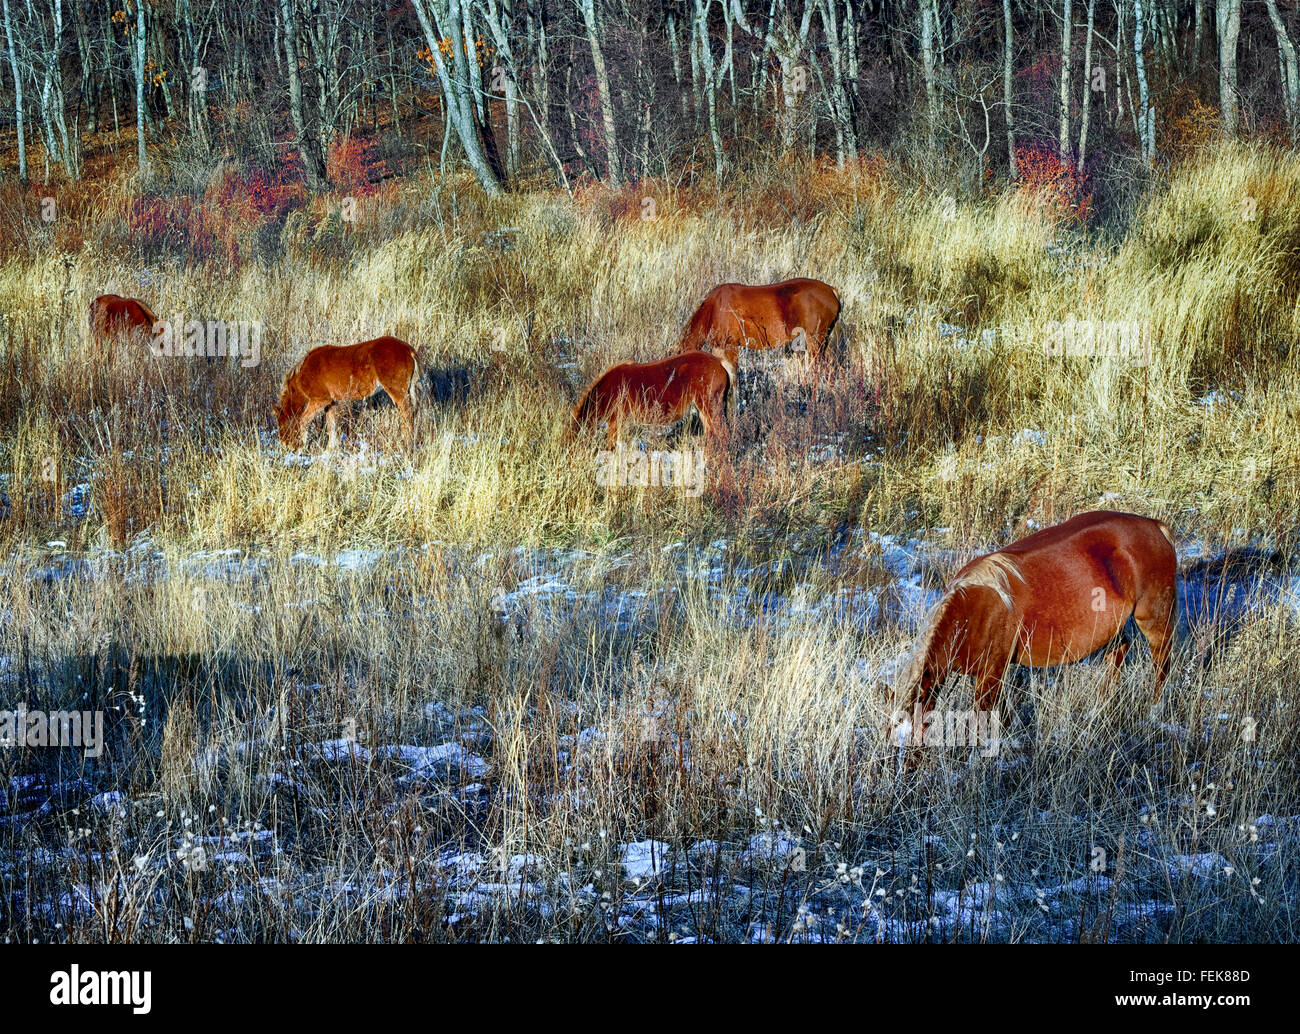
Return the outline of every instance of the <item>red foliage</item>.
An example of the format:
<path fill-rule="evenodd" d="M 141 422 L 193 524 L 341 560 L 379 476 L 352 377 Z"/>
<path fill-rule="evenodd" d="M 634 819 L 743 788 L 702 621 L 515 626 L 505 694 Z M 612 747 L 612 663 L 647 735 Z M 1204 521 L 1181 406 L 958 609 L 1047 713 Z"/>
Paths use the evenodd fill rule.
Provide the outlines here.
<path fill-rule="evenodd" d="M 133 200 L 128 211 L 128 226 L 134 240 L 147 255 L 165 252 L 183 252 L 191 262 L 203 262 L 217 257 L 222 249 L 213 228 L 205 217 L 204 206 L 186 195 L 172 198 L 149 196 Z"/>
<path fill-rule="evenodd" d="M 278 170 L 255 165 L 241 176 L 234 176 L 227 180 L 222 195 L 217 198 L 218 203 L 240 205 L 245 200 L 260 217 L 278 221 L 289 209 L 300 206 L 305 200 L 306 194 L 303 178 L 301 157 L 296 150 L 287 147 L 282 154 Z"/>
<path fill-rule="evenodd" d="M 212 179 L 201 200 L 184 195 L 172 197 L 150 196 L 134 199 L 128 211 L 127 223 L 134 242 L 147 254 L 169 253 L 182 255 L 191 264 L 220 262 L 237 269 L 245 257 L 246 248 L 260 225 L 281 220 L 289 209 L 302 205 L 306 195 L 298 154 L 289 150 L 276 171 L 255 165 L 244 173 L 228 168 Z"/>
<path fill-rule="evenodd" d="M 376 184 L 387 172 L 386 165 L 382 159 L 376 158 L 374 145 L 359 138 L 348 136 L 335 141 L 329 149 L 326 164 L 327 179 L 334 188 L 341 192 L 354 197 L 370 197 L 376 192 Z"/>
<path fill-rule="evenodd" d="M 1077 168 L 1071 160 L 1061 158 L 1050 146 L 1038 144 L 1017 147 L 1016 155 L 1019 174 L 1018 191 L 1033 198 L 1036 203 L 1046 208 L 1060 221 L 1084 224 L 1091 213 L 1092 192 L 1088 184 L 1088 175 Z"/>

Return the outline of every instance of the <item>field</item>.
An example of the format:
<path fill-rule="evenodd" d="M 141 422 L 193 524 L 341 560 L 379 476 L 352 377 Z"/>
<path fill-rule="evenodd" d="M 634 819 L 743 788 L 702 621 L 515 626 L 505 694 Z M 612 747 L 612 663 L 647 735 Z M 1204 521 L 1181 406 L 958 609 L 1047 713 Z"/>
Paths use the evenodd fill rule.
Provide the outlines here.
<path fill-rule="evenodd" d="M 1300 933 L 1300 786 L 1297 523 L 1300 500 L 1300 159 L 1262 144 L 1221 143 L 1146 179 L 1122 216 L 1084 230 L 1050 187 L 1014 186 L 967 201 L 928 191 L 886 160 L 778 166 L 722 193 L 648 180 L 628 189 L 522 190 L 489 199 L 465 177 L 406 176 L 359 200 L 326 194 L 277 223 L 245 205 L 233 170 L 179 168 L 153 199 L 111 177 L 42 222 L 36 187 L 0 190 L 0 707 L 105 712 L 101 755 L 11 746 L 0 758 L 0 936 L 10 941 L 1295 941 Z M 1173 527 L 1180 561 L 1179 640 L 1165 697 L 1153 710 L 1150 654 L 1139 637 L 1112 692 L 1100 662 L 1014 672 L 1002 696 L 997 743 L 897 748 L 890 684 L 929 607 L 968 559 L 1092 508 L 1145 513 Z M 600 436 L 569 438 L 568 415 L 581 389 L 611 362 L 665 356 L 711 285 L 811 275 L 836 286 L 844 306 L 833 358 L 814 398 L 799 354 L 746 352 L 729 441 L 645 427 L 627 441 L 703 462 L 703 490 L 599 483 Z M 358 404 L 333 455 L 319 432 L 297 453 L 282 449 L 270 413 L 284 376 L 313 343 L 346 344 L 382 333 L 418 344 L 425 369 L 413 459 L 391 405 Z M 86 333 L 88 303 L 103 291 L 151 298 L 158 316 L 261 323 L 259 357 L 154 356 L 142 342 L 97 346 Z M 954 679 L 940 700 L 944 714 L 970 712 L 971 683 Z"/>

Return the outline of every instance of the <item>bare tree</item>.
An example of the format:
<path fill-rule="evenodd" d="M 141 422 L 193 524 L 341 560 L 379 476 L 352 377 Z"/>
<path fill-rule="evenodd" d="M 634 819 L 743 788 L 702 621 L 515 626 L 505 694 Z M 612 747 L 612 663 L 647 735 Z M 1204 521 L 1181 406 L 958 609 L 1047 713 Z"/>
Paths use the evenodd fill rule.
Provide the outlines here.
<path fill-rule="evenodd" d="M 1072 98 L 1070 91 L 1071 69 L 1071 38 L 1073 15 L 1072 0 L 1064 0 L 1062 28 L 1058 148 L 1058 153 L 1063 159 L 1068 155 L 1070 144 L 1070 113 Z"/>
<path fill-rule="evenodd" d="M 513 41 L 514 13 L 512 0 L 487 0 L 482 12 L 500 61 L 501 76 L 507 89 L 508 159 L 507 171 L 513 175 L 518 171 L 520 146 L 517 107 L 520 102 L 528 111 L 549 158 L 554 163 L 564 189 L 569 190 L 568 178 L 551 131 L 548 118 L 549 96 L 546 90 L 547 65 L 544 27 L 539 20 L 535 22 L 538 31 L 536 51 L 539 91 L 535 99 L 543 114 L 540 118 L 521 85 L 520 66 Z M 511 115 L 511 100 L 513 96 L 516 113 Z M 522 46 L 528 46 L 529 40 L 525 38 Z"/>
<path fill-rule="evenodd" d="M 514 32 L 514 0 L 487 0 L 486 6 L 480 1 L 480 12 L 492 36 L 498 60 L 493 67 L 489 88 L 492 95 L 504 95 L 506 111 L 506 172 L 509 177 L 515 178 L 520 170 L 520 93 L 518 73 L 510 40 Z"/>
<path fill-rule="evenodd" d="M 927 131 L 930 151 L 935 151 L 937 129 L 939 117 L 938 94 L 936 79 L 935 44 L 935 29 L 937 20 L 937 0 L 920 0 L 922 65 L 927 101 Z"/>
<path fill-rule="evenodd" d="M 822 0 L 819 12 L 830 58 L 831 88 L 830 96 L 832 113 L 835 124 L 838 165 L 843 168 L 846 152 L 857 154 L 858 147 L 848 92 L 845 85 L 846 73 L 846 62 L 845 47 L 841 45 L 840 32 L 836 16 L 837 0 Z"/>
<path fill-rule="evenodd" d="M 1144 16 L 1142 0 L 1134 0 L 1134 58 L 1139 91 L 1139 99 L 1136 111 L 1138 131 L 1143 157 L 1149 163 L 1155 158 L 1154 135 L 1155 115 L 1150 100 L 1144 53 Z"/>
<path fill-rule="evenodd" d="M 1284 103 L 1289 123 L 1294 131 L 1300 121 L 1300 72 L 1297 67 L 1297 51 L 1278 10 L 1276 0 L 1266 0 L 1267 11 L 1277 37 Z"/>
<path fill-rule="evenodd" d="M 308 184 L 317 189 L 325 182 L 325 168 L 318 140 L 312 134 L 304 117 L 302 84 L 299 62 L 299 34 L 296 7 L 296 0 L 280 0 L 282 42 L 286 64 L 289 107 L 295 135 L 295 143 L 300 154 Z"/>
<path fill-rule="evenodd" d="M 606 62 L 600 39 L 595 0 L 578 0 L 591 53 L 599 98 L 609 180 L 611 186 L 617 188 L 622 183 L 622 172 L 616 128 L 616 115 Z"/>
<path fill-rule="evenodd" d="M 1216 17 L 1219 51 L 1219 92 L 1221 116 L 1224 134 L 1230 137 L 1236 136 L 1238 129 L 1238 87 L 1237 48 L 1241 19 L 1241 0 L 1216 0 Z"/>
<path fill-rule="evenodd" d="M 13 23 L 10 10 L 9 0 L 3 0 L 3 17 L 9 62 L 14 84 L 19 177 L 21 182 L 26 183 L 28 178 L 25 135 L 22 73 L 18 64 Z"/>
<path fill-rule="evenodd" d="M 1195 0 L 1193 11 L 1193 36 L 1191 60 L 1192 67 L 1195 68 L 1199 66 L 1201 56 L 1203 39 L 1203 30 L 1205 7 L 1205 0 Z"/>
<path fill-rule="evenodd" d="M 205 7 L 200 0 L 197 6 L 190 0 L 177 0 L 178 39 L 189 90 L 189 100 L 187 115 L 190 130 L 206 150 L 210 146 L 207 101 L 207 70 L 204 66 L 206 51 L 212 36 L 216 0 L 210 0 Z"/>
<path fill-rule="evenodd" d="M 714 0 L 692 0 L 693 5 L 692 24 L 692 38 L 698 53 L 698 60 L 708 115 L 710 139 L 714 156 L 716 179 L 721 182 L 724 171 L 724 155 L 717 110 L 717 88 L 726 67 L 719 71 L 715 67 L 708 31 L 708 14 Z"/>
<path fill-rule="evenodd" d="M 732 0 L 735 23 L 747 34 L 762 39 L 764 44 L 763 55 L 759 62 L 762 67 L 769 52 L 775 55 L 780 66 L 782 79 L 779 133 L 783 153 L 793 149 L 800 105 L 807 88 L 807 70 L 802 63 L 810 29 L 813 10 L 813 0 L 805 0 L 802 16 L 797 27 L 788 8 L 782 3 L 778 12 L 775 0 L 770 7 L 767 26 L 761 34 L 751 26 L 745 16 L 740 0 Z"/>
<path fill-rule="evenodd" d="M 351 88 L 344 83 L 351 69 L 344 64 L 344 52 L 355 53 L 356 48 L 348 37 L 356 11 L 356 0 L 313 0 L 310 20 L 307 24 L 305 34 L 312 57 L 311 66 L 315 82 L 317 105 L 317 132 L 322 159 L 328 154 L 336 138 L 347 133 L 350 127 L 353 98 L 360 85 L 360 79 Z"/>
<path fill-rule="evenodd" d="M 501 178 L 489 159 L 481 138 L 482 127 L 476 116 L 469 71 L 470 56 L 466 54 L 463 8 L 461 0 L 412 0 L 441 87 L 447 119 L 457 135 L 471 168 L 483 189 L 491 196 L 499 195 L 503 189 Z M 449 70 L 441 50 L 441 32 L 447 33 L 453 64 Z"/>
<path fill-rule="evenodd" d="M 145 31 L 145 12 L 143 0 L 136 0 L 136 20 L 133 52 L 133 65 L 136 93 L 137 150 L 138 170 L 142 180 L 148 172 L 145 134 L 146 130 L 145 67 L 146 38 Z"/>
<path fill-rule="evenodd" d="M 62 63 L 63 19 L 63 0 L 48 0 L 43 9 L 37 11 L 28 0 L 28 11 L 31 28 L 32 61 L 39 75 L 40 89 L 40 110 L 47 155 L 55 161 L 61 161 L 68 179 L 76 179 L 79 175 L 79 162 L 75 140 L 70 137 L 67 125 Z"/>
<path fill-rule="evenodd" d="M 1084 167 L 1090 123 L 1093 82 L 1092 53 L 1094 32 L 1096 0 L 1088 0 L 1083 76 L 1083 91 L 1077 168 L 1082 171 Z"/>
<path fill-rule="evenodd" d="M 1003 27 L 1004 31 L 1003 50 L 1003 103 L 1005 114 L 1008 157 L 1010 175 L 1014 180 L 1019 174 L 1016 150 L 1015 120 L 1013 104 L 1013 26 L 1011 0 L 1003 0 Z"/>

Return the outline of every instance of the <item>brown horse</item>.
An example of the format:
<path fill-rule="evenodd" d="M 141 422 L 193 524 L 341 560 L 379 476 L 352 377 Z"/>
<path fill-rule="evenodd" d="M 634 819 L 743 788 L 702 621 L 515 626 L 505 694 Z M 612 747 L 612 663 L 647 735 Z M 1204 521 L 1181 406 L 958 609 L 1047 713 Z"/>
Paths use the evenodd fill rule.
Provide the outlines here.
<path fill-rule="evenodd" d="M 802 337 L 810 358 L 815 361 L 823 352 L 840 312 L 840 300 L 834 288 L 816 279 L 796 278 L 769 285 L 724 284 L 713 289 L 691 316 L 678 347 L 678 353 L 705 348 L 724 353 L 733 368 L 737 368 L 739 348 L 771 349 L 789 344 Z"/>
<path fill-rule="evenodd" d="M 609 368 L 590 386 L 572 412 L 573 430 L 604 421 L 608 421 L 607 440 L 611 449 L 617 441 L 621 424 L 625 420 L 666 426 L 684 417 L 693 403 L 700 414 L 706 435 L 712 437 L 725 431 L 726 404 L 735 370 L 730 362 L 701 351 L 690 351 L 649 363 L 622 363 Z"/>
<path fill-rule="evenodd" d="M 150 308 L 138 299 L 124 297 L 114 294 L 105 294 L 94 299 L 89 308 L 89 324 L 92 342 L 106 342 L 121 334 L 150 336 L 157 320 Z"/>
<path fill-rule="evenodd" d="M 1118 637 L 1131 616 L 1151 647 L 1156 676 L 1155 699 L 1158 703 L 1169 669 L 1175 619 L 1177 559 L 1170 528 L 1160 521 L 1132 514 L 1100 511 L 1081 514 L 1062 524 L 1035 533 L 1003 549 L 972 560 L 960 570 L 946 593 L 931 611 L 902 676 L 896 702 L 909 715 L 915 706 L 925 707 L 950 674 L 968 674 L 976 679 L 976 707 L 983 712 L 994 707 L 1009 662 L 1043 668 L 1077 661 L 1112 643 L 1110 679 L 1116 679 L 1129 644 Z"/>
<path fill-rule="evenodd" d="M 414 417 L 411 393 L 416 383 L 418 366 L 415 349 L 401 339 L 386 336 L 348 346 L 323 346 L 312 349 L 286 378 L 279 400 L 274 409 L 281 439 L 289 447 L 298 448 L 310 423 L 324 410 L 329 434 L 328 450 L 336 449 L 338 442 L 336 416 L 338 404 L 368 398 L 382 388 L 392 400 L 402 417 L 412 451 L 414 447 Z"/>

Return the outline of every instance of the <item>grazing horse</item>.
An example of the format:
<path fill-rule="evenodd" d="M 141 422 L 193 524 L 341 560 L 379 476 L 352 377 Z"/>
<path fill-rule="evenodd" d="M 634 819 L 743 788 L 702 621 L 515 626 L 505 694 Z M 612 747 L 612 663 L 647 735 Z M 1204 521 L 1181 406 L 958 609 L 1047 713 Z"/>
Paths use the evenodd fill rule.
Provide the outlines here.
<path fill-rule="evenodd" d="M 1156 676 L 1155 702 L 1159 701 L 1169 670 L 1175 620 L 1177 559 L 1169 526 L 1154 519 L 1126 513 L 1101 511 L 1085 513 L 965 564 L 930 614 L 904 669 L 896 701 L 908 715 L 917 704 L 923 710 L 950 674 L 969 674 L 976 679 L 976 708 L 986 712 L 994 706 L 1009 662 L 1043 668 L 1077 661 L 1112 643 L 1110 678 L 1116 679 L 1129 644 L 1118 637 L 1131 616 L 1151 647 Z"/>
<path fill-rule="evenodd" d="M 114 294 L 104 294 L 93 300 L 89 308 L 89 324 L 92 341 L 106 342 L 120 334 L 136 334 L 143 330 L 146 335 L 151 335 L 153 327 L 157 320 L 150 308 L 138 299 L 124 297 Z"/>
<path fill-rule="evenodd" d="M 823 352 L 840 312 L 840 300 L 834 288 L 816 279 L 796 278 L 769 285 L 724 284 L 713 289 L 691 316 L 678 347 L 678 353 L 707 347 L 723 353 L 733 368 L 737 368 L 739 348 L 770 349 L 790 344 L 802 333 L 810 359 L 815 361 Z"/>
<path fill-rule="evenodd" d="M 617 441 L 621 423 L 626 420 L 650 424 L 667 425 L 682 419 L 693 403 L 700 414 L 708 437 L 725 432 L 726 402 L 736 370 L 730 362 L 701 351 L 690 351 L 649 363 L 622 363 L 609 368 L 590 386 L 572 412 L 572 431 L 603 421 L 608 421 L 607 439 L 611 449 Z"/>
<path fill-rule="evenodd" d="M 414 418 L 411 393 L 417 381 L 417 354 L 409 344 L 395 337 L 386 336 L 348 346 L 323 346 L 312 349 L 287 377 L 274 411 L 282 441 L 291 448 L 298 448 L 310 423 L 324 410 L 329 434 L 329 451 L 338 445 L 336 415 L 338 403 L 367 399 L 381 388 L 392 400 L 402 416 L 412 451 L 414 447 Z"/>

